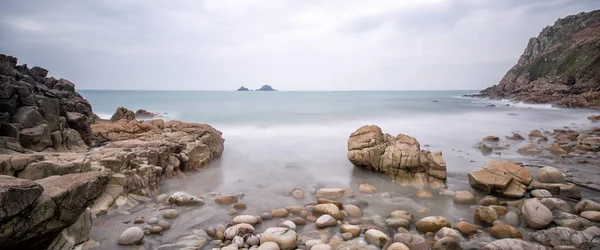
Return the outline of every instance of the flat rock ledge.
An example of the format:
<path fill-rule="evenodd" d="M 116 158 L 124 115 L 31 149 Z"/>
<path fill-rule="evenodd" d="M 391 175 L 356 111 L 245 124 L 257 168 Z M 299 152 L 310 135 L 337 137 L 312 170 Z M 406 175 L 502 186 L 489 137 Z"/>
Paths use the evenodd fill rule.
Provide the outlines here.
<path fill-rule="evenodd" d="M 72 174 L 61 176 L 53 176 L 35 181 L 20 179 L 9 176 L 0 176 L 0 201 L 4 204 L 0 208 L 0 249 L 46 249 L 59 234 L 66 228 L 74 224 L 99 195 L 103 192 L 109 181 L 108 174 L 95 171 Z"/>
<path fill-rule="evenodd" d="M 388 134 L 383 134 L 381 129 L 375 125 L 367 125 L 360 128 L 350 135 L 348 142 L 348 152 L 347 157 L 355 166 L 386 174 L 398 184 L 420 188 L 426 187 L 436 189 L 446 188 L 445 181 L 447 177 L 446 170 L 446 165 L 441 152 L 431 152 L 426 150 L 422 150 L 418 141 L 413 137 L 403 134 L 399 134 L 395 137 Z"/>

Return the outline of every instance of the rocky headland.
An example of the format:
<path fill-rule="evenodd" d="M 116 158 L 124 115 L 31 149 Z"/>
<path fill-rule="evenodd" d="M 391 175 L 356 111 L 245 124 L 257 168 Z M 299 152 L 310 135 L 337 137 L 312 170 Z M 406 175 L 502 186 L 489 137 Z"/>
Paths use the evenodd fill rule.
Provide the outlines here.
<path fill-rule="evenodd" d="M 528 103 L 551 103 L 559 107 L 578 108 L 600 108 L 600 10 L 598 10 L 569 16 L 559 19 L 551 26 L 544 28 L 537 37 L 531 38 L 517 64 L 510 69 L 498 84 L 483 90 L 474 96 L 498 99 L 508 99 L 522 101 Z"/>
<path fill-rule="evenodd" d="M 150 201 L 156 195 L 161 179 L 185 176 L 184 172 L 202 168 L 210 161 L 221 156 L 224 148 L 221 132 L 208 125 L 176 121 L 150 120 L 134 120 L 136 116 L 145 116 L 151 113 L 141 111 L 137 114 L 123 108 L 118 109 L 110 121 L 103 121 L 94 114 L 88 101 L 75 91 L 75 85 L 67 80 L 48 77 L 48 70 L 38 67 L 30 68 L 26 65 L 17 65 L 17 58 L 0 54 L 0 197 L 2 204 L 0 211 L 0 249 L 71 249 L 82 246 L 88 239 L 92 217 L 112 212 L 125 211 L 142 202 Z"/>
<path fill-rule="evenodd" d="M 269 85 L 263 85 L 262 87 L 256 90 L 257 91 L 276 91 L 278 90 L 274 89 Z"/>

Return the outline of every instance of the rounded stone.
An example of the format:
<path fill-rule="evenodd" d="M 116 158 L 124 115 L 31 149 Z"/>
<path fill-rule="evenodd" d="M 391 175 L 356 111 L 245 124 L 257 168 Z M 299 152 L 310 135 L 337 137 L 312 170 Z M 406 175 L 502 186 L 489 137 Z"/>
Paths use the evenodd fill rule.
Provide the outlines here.
<path fill-rule="evenodd" d="M 216 233 L 216 231 L 213 227 L 209 227 L 205 230 L 207 234 L 207 235 L 211 237 L 215 237 Z"/>
<path fill-rule="evenodd" d="M 154 234 L 158 234 L 162 232 L 163 230 L 163 228 L 159 226 L 152 226 L 150 230 L 150 233 Z"/>
<path fill-rule="evenodd" d="M 399 242 L 407 246 L 409 249 L 414 250 L 425 250 L 429 249 L 430 245 L 428 245 L 427 241 L 422 236 L 409 234 L 410 233 L 396 233 L 393 238 L 393 242 Z"/>
<path fill-rule="evenodd" d="M 272 217 L 271 213 L 263 213 L 259 216 L 264 220 L 269 220 L 273 219 L 273 215 Z"/>
<path fill-rule="evenodd" d="M 373 194 L 377 192 L 377 190 L 374 186 L 369 184 L 364 183 L 359 185 L 359 192 L 365 194 Z"/>
<path fill-rule="evenodd" d="M 388 226 L 395 228 L 400 228 L 398 227 L 407 228 L 407 230 L 410 226 L 410 222 L 405 219 L 401 218 L 389 218 L 385 221 Z"/>
<path fill-rule="evenodd" d="M 288 206 L 285 208 L 289 213 L 299 215 L 304 209 L 304 207 L 300 206 Z"/>
<path fill-rule="evenodd" d="M 497 205 L 490 205 L 489 207 L 495 210 L 496 210 L 497 214 L 500 216 L 504 216 L 508 211 L 508 209 L 506 207 Z"/>
<path fill-rule="evenodd" d="M 582 217 L 595 222 L 600 222 L 600 212 L 598 211 L 584 211 L 579 215 Z"/>
<path fill-rule="evenodd" d="M 141 224 L 145 223 L 145 219 L 142 217 L 138 217 L 134 219 L 134 224 Z"/>
<path fill-rule="evenodd" d="M 491 228 L 491 233 L 494 237 L 498 239 L 511 238 L 522 238 L 522 235 L 520 231 L 514 227 L 509 225 L 503 224 L 505 225 L 496 225 Z"/>
<path fill-rule="evenodd" d="M 444 227 L 437 232 L 434 237 L 434 240 L 438 241 L 437 240 L 447 237 L 453 238 L 454 240 L 458 242 L 462 241 L 462 237 L 461 233 L 457 230 L 451 228 L 445 227 Z"/>
<path fill-rule="evenodd" d="M 306 225 L 306 223 L 307 223 L 305 219 L 300 217 L 295 217 L 297 218 L 292 219 L 292 221 L 294 224 L 299 226 Z"/>
<path fill-rule="evenodd" d="M 176 219 L 174 218 L 178 217 L 178 211 L 174 209 L 168 209 L 163 211 L 163 218 L 168 219 Z"/>
<path fill-rule="evenodd" d="M 509 211 L 504 217 L 505 222 L 510 225 L 515 226 L 519 226 L 520 224 L 520 219 L 519 215 L 515 212 Z"/>
<path fill-rule="evenodd" d="M 478 204 L 482 206 L 497 205 L 499 204 L 498 198 L 494 196 L 488 195 L 480 199 L 480 200 Z"/>
<path fill-rule="evenodd" d="M 410 250 L 405 244 L 398 242 L 396 242 L 392 244 L 386 249 L 389 250 Z"/>
<path fill-rule="evenodd" d="M 544 189 L 535 189 L 530 192 L 530 194 L 532 197 L 541 198 L 547 198 L 552 197 L 552 195 L 548 190 Z"/>
<path fill-rule="evenodd" d="M 535 229 L 542 229 L 550 225 L 553 219 L 553 214 L 548 208 L 538 201 L 534 199 L 530 199 L 525 201 L 521 209 L 523 217 L 528 227 Z"/>
<path fill-rule="evenodd" d="M 142 241 L 144 237 L 144 232 L 141 228 L 135 227 L 130 227 L 121 233 L 118 243 L 120 245 L 136 245 L 142 242 Z"/>
<path fill-rule="evenodd" d="M 463 204 L 470 205 L 475 204 L 475 195 L 468 191 L 456 191 L 454 196 L 453 200 L 455 204 Z"/>
<path fill-rule="evenodd" d="M 359 227 L 357 226 L 345 224 L 341 226 L 340 227 L 340 231 L 343 233 L 351 233 L 353 237 L 357 237 L 360 235 L 361 231 Z"/>
<path fill-rule="evenodd" d="M 344 206 L 344 211 L 346 211 L 350 217 L 362 217 L 362 211 L 358 206 L 350 204 Z"/>
<path fill-rule="evenodd" d="M 498 219 L 498 215 L 496 211 L 496 210 L 487 206 L 478 206 L 475 211 L 474 214 L 474 221 L 488 224 L 492 224 L 493 222 L 494 221 Z"/>
<path fill-rule="evenodd" d="M 267 242 L 274 242 L 278 245 L 280 249 L 285 250 L 290 250 L 295 249 L 297 240 L 297 233 L 294 231 L 287 228 L 276 227 L 272 227 L 265 230 L 261 235 L 260 239 L 261 245 Z"/>
<path fill-rule="evenodd" d="M 271 213 L 272 217 L 279 218 L 287 217 L 289 213 L 285 208 L 281 208 L 279 209 L 275 209 L 271 211 Z"/>
<path fill-rule="evenodd" d="M 317 216 L 323 214 L 336 215 L 340 213 L 339 207 L 333 204 L 319 204 L 315 206 L 313 211 L 313 215 Z"/>
<path fill-rule="evenodd" d="M 445 218 L 440 216 L 428 216 L 416 222 L 415 226 L 418 231 L 423 233 L 430 232 L 436 232 L 442 228 L 445 227 L 451 227 L 451 225 L 449 221 Z"/>
<path fill-rule="evenodd" d="M 146 220 L 147 225 L 148 224 L 152 225 L 158 223 L 159 219 L 155 217 L 152 217 Z"/>
<path fill-rule="evenodd" d="M 454 238 L 448 237 L 444 237 L 435 242 L 435 244 L 433 246 L 433 250 L 462 250 L 461 245 L 460 247 L 460 242 L 456 241 Z"/>
<path fill-rule="evenodd" d="M 233 223 L 236 224 L 244 223 L 248 224 L 253 225 L 257 224 L 257 220 L 255 216 L 249 215 L 239 215 L 234 218 L 233 219 Z"/>
<path fill-rule="evenodd" d="M 233 208 L 237 210 L 241 210 L 246 209 L 246 204 L 243 202 L 238 202 L 234 204 L 233 207 Z"/>
<path fill-rule="evenodd" d="M 310 248 L 312 250 L 332 250 L 332 247 L 326 244 L 320 243 L 315 245 Z"/>
<path fill-rule="evenodd" d="M 325 214 L 321 216 L 316 220 L 316 226 L 319 228 L 325 228 L 335 226 L 337 225 L 337 223 L 336 219 L 331 216 L 327 214 Z"/>
<path fill-rule="evenodd" d="M 354 237 L 351 233 L 347 232 L 346 233 L 342 233 L 342 239 L 346 241 L 352 240 Z"/>
<path fill-rule="evenodd" d="M 299 189 L 294 189 L 296 190 L 293 190 L 291 195 L 295 198 L 299 200 L 304 199 L 304 194 L 303 190 Z"/>
<path fill-rule="evenodd" d="M 418 198 L 425 199 L 431 199 L 433 196 L 432 192 L 429 190 L 425 189 L 421 189 L 417 191 L 416 195 Z"/>
<path fill-rule="evenodd" d="M 477 231 L 477 227 L 465 221 L 461 221 L 457 223 L 456 223 L 453 228 L 460 232 L 462 235 L 467 236 L 473 234 L 475 234 Z"/>
<path fill-rule="evenodd" d="M 244 236 L 244 235 L 253 233 L 255 229 L 252 225 L 244 223 L 240 223 L 232 226 L 226 229 L 224 233 L 225 238 L 229 240 L 233 239 L 236 236 Z"/>
<path fill-rule="evenodd" d="M 163 228 L 163 230 L 169 230 L 171 226 L 170 223 L 164 220 L 159 220 L 161 221 L 158 221 L 157 225 Z"/>
<path fill-rule="evenodd" d="M 536 176 L 536 180 L 542 183 L 565 183 L 565 176 L 557 169 L 553 167 L 542 167 L 538 172 Z"/>
<path fill-rule="evenodd" d="M 258 248 L 258 250 L 280 250 L 280 249 L 277 243 L 273 242 L 264 242 L 263 244 L 262 242 Z"/>
<path fill-rule="evenodd" d="M 391 217 L 394 218 L 399 218 L 404 219 L 410 222 L 411 224 L 414 220 L 414 217 L 409 213 L 403 210 L 398 210 L 391 212 Z"/>
<path fill-rule="evenodd" d="M 230 205 L 235 203 L 238 202 L 238 196 L 234 194 L 230 194 L 226 195 L 220 195 L 216 197 L 215 196 L 215 201 L 217 204 L 224 205 Z"/>
<path fill-rule="evenodd" d="M 296 230 L 296 224 L 293 222 L 289 220 L 288 220 L 281 222 L 279 226 L 282 227 L 286 227 L 293 230 Z"/>
<path fill-rule="evenodd" d="M 384 233 L 376 229 L 370 229 L 365 232 L 365 237 L 364 235 L 365 241 L 369 244 L 371 244 L 376 246 L 380 248 L 382 248 L 386 245 L 389 240 L 389 236 Z"/>

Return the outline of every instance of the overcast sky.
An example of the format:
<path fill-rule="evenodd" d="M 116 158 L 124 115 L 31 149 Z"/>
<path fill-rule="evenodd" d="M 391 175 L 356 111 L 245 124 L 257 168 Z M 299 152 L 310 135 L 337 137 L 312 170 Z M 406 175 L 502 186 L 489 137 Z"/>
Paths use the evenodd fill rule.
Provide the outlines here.
<path fill-rule="evenodd" d="M 530 38 L 537 35 L 542 28 L 567 15 L 600 8 L 600 0 L 392 0 L 388 1 L 362 0 L 166 0 L 158 1 L 136 0 L 40 0 L 36 1 L 2 0 L 0 10 L 0 52 L 18 57 L 20 63 L 46 67 L 54 77 L 70 79 L 81 89 L 163 89 L 234 90 L 242 85 L 255 89 L 266 83 L 283 90 L 330 90 L 481 89 L 497 83 L 508 69 L 515 64 Z"/>

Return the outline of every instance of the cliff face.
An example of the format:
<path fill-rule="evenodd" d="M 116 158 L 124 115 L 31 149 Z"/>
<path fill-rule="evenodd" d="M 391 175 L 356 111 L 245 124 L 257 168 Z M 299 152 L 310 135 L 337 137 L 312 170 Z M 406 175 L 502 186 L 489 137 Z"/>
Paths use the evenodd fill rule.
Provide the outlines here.
<path fill-rule="evenodd" d="M 8 150 L 17 152 L 38 151 L 49 149 L 59 151 L 85 149 L 91 144 L 91 131 L 90 124 L 95 120 L 91 105 L 80 94 L 75 91 L 75 85 L 66 79 L 57 79 L 47 76 L 49 70 L 39 67 L 30 68 L 26 65 L 17 65 L 17 58 L 0 53 L 0 153 Z"/>
<path fill-rule="evenodd" d="M 574 15 L 559 19 L 551 26 L 544 28 L 537 37 L 531 38 L 524 52 L 519 59 L 518 63 L 510 69 L 498 84 L 481 91 L 480 95 L 493 98 L 502 98 L 518 100 L 531 103 L 552 103 L 560 107 L 600 107 L 600 10 Z"/>

